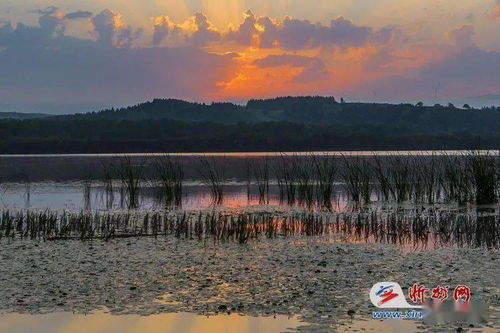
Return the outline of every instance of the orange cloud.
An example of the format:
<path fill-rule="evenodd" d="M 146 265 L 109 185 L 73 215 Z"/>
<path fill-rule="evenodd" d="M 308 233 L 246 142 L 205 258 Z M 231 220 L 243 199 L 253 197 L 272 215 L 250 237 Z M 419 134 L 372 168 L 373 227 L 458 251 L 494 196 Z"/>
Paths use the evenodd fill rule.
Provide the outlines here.
<path fill-rule="evenodd" d="M 488 17 L 493 20 L 500 20 L 500 4 L 495 7 L 489 12 Z"/>

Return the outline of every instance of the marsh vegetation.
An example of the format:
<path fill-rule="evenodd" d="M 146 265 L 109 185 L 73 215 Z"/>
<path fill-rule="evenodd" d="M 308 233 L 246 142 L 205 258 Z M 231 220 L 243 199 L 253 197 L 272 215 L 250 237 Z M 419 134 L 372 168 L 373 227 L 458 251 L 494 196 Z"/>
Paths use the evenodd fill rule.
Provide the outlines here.
<path fill-rule="evenodd" d="M 34 170 L 44 173 L 43 165 L 60 175 L 66 169 L 54 167 L 52 160 L 40 159 L 28 177 L 19 174 L 14 182 L 12 173 L 0 166 L 9 189 L 0 199 L 0 243 L 2 247 L 0 270 L 6 282 L 0 307 L 6 311 L 37 313 L 68 311 L 85 313 L 104 308 L 117 313 L 147 314 L 182 311 L 209 314 L 232 312 L 249 315 L 298 314 L 317 331 L 326 331 L 352 317 L 347 310 L 355 309 L 356 315 L 373 311 L 363 287 L 395 275 L 402 285 L 409 286 L 417 280 L 436 285 L 446 279 L 474 286 L 474 298 L 497 307 L 498 263 L 500 244 L 499 157 L 497 152 L 470 152 L 458 154 L 423 153 L 405 154 L 279 154 L 272 156 L 191 156 L 187 158 L 172 155 L 71 158 L 64 161 L 71 171 L 81 173 L 59 181 L 43 182 Z M 17 206 L 14 196 L 26 198 L 27 203 Z M 7 161 L 14 170 L 21 169 L 20 164 Z"/>
<path fill-rule="evenodd" d="M 445 246 L 500 248 L 500 220 L 498 212 L 466 211 L 431 208 L 412 208 L 408 209 L 374 210 L 358 210 L 347 212 L 328 213 L 310 212 L 239 212 L 232 213 L 211 211 L 167 213 L 169 212 L 121 213 L 56 212 L 47 210 L 42 212 L 15 212 L 3 211 L 0 217 L 0 238 L 9 239 L 57 240 L 70 239 L 87 240 L 138 237 L 151 237 L 174 236 L 180 239 L 220 242 L 235 241 L 244 244 L 250 240 L 302 236 L 336 236 L 338 241 L 373 242 L 386 243 L 418 248 L 433 248 Z"/>
<path fill-rule="evenodd" d="M 241 160 L 242 170 L 239 181 L 245 188 L 247 201 L 255 200 L 256 209 L 228 209 L 225 204 L 229 189 L 238 181 L 228 176 L 226 159 L 209 156 L 201 156 L 189 167 L 179 158 L 169 155 L 156 156 L 148 159 L 123 156 L 111 161 L 101 160 L 95 169 L 87 169 L 82 180 L 84 205 L 82 211 L 62 210 L 17 210 L 3 209 L 0 227 L 0 234 L 3 238 L 58 239 L 83 239 L 173 235 L 177 237 L 202 240 L 247 242 L 252 239 L 297 236 L 335 235 L 358 241 L 426 244 L 430 241 L 441 244 L 498 247 L 499 221 L 498 201 L 500 185 L 499 156 L 496 152 L 471 152 L 458 155 L 438 154 L 418 154 L 354 155 L 282 154 L 274 158 L 267 157 Z M 188 190 L 192 191 L 193 186 L 203 186 L 210 195 L 210 206 L 200 210 L 181 209 Z M 92 187 L 99 187 L 107 209 L 92 211 L 90 203 Z M 150 194 L 157 204 L 153 210 L 144 208 L 140 202 Z M 186 170 L 191 176 L 194 168 L 201 185 L 186 176 Z M 113 203 L 118 195 L 122 210 L 114 210 Z"/>

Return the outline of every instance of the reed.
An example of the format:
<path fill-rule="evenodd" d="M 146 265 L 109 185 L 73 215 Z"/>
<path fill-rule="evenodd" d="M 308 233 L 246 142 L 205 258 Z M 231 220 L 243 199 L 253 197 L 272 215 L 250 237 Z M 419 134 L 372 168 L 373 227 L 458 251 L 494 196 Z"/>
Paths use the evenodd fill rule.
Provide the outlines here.
<path fill-rule="evenodd" d="M 32 187 L 31 181 L 30 181 L 28 176 L 26 176 L 24 183 L 25 190 L 24 193 L 25 206 L 28 207 L 30 206 L 31 198 L 31 185 Z"/>
<path fill-rule="evenodd" d="M 297 157 L 294 162 L 295 166 L 294 168 L 295 172 L 294 177 L 295 175 L 297 186 L 297 191 L 299 203 L 306 205 L 308 207 L 312 207 L 315 197 L 315 187 L 314 166 L 312 158 L 308 157 Z"/>
<path fill-rule="evenodd" d="M 467 164 L 471 175 L 472 190 L 475 203 L 479 205 L 487 205 L 496 203 L 497 201 L 498 174 L 496 157 L 489 154 L 485 155 L 481 155 L 477 152 L 472 152 L 468 154 Z"/>
<path fill-rule="evenodd" d="M 372 176 L 370 166 L 366 160 L 357 156 L 353 157 L 347 157 L 343 155 L 343 168 L 342 177 L 344 181 L 349 199 L 357 203 L 369 203 L 371 198 L 371 191 L 372 187 L 371 180 Z"/>
<path fill-rule="evenodd" d="M 104 189 L 106 205 L 107 209 L 111 209 L 113 207 L 114 199 L 114 190 L 113 181 L 115 178 L 115 168 L 112 163 L 104 162 L 106 161 L 101 160 L 101 171 L 100 176 Z"/>
<path fill-rule="evenodd" d="M 216 158 L 200 157 L 199 162 L 198 171 L 201 177 L 204 184 L 210 188 L 213 203 L 218 205 L 222 204 L 224 196 L 225 173 L 224 162 L 220 166 L 215 159 Z"/>
<path fill-rule="evenodd" d="M 246 183 L 247 201 L 249 202 L 251 198 L 251 193 L 252 175 L 252 171 L 251 166 L 252 168 L 252 162 L 251 164 L 250 159 L 245 159 Z"/>
<path fill-rule="evenodd" d="M 288 156 L 284 154 L 281 154 L 275 172 L 277 176 L 280 195 L 280 201 L 284 201 L 285 196 L 288 204 L 293 205 L 296 199 L 297 185 L 297 164 L 298 166 L 297 156 Z"/>
<path fill-rule="evenodd" d="M 314 167 L 313 171 L 315 171 L 316 175 L 316 190 L 317 188 L 316 195 L 317 201 L 323 206 L 327 208 L 331 208 L 332 204 L 332 199 L 334 187 L 338 171 L 338 165 L 337 160 L 333 157 L 329 156 L 325 156 L 319 157 L 313 156 L 313 161 Z"/>
<path fill-rule="evenodd" d="M 364 208 L 351 212 L 329 213 L 317 212 L 289 212 L 285 213 L 247 212 L 224 213 L 215 211 L 170 213 L 166 212 L 149 212 L 140 214 L 128 212 L 122 213 L 61 212 L 45 211 L 36 212 L 26 211 L 13 212 L 6 210 L 0 212 L 0 238 L 16 239 L 55 240 L 78 239 L 82 240 L 119 238 L 172 236 L 181 239 L 197 239 L 201 241 L 213 240 L 214 242 L 233 241 L 243 244 L 251 240 L 280 237 L 336 235 L 351 241 L 376 242 L 398 244 L 408 247 L 426 248 L 447 245 L 494 248 L 500 248 L 500 219 L 498 215 L 487 211 L 446 210 L 430 207 L 432 208 L 418 208 L 381 210 Z"/>
<path fill-rule="evenodd" d="M 142 182 L 143 181 L 144 163 L 141 161 L 135 164 L 130 157 L 126 156 L 121 158 L 117 167 L 117 173 L 119 176 L 121 183 L 121 189 L 123 190 L 126 197 L 129 209 L 134 209 L 138 207 L 139 201 L 139 195 Z M 122 198 L 124 197 L 122 194 Z"/>
<path fill-rule="evenodd" d="M 441 186 L 444 192 L 444 200 L 448 202 L 456 202 L 460 205 L 470 202 L 473 197 L 473 188 L 472 190 L 473 183 L 471 177 L 470 169 L 467 164 L 466 160 L 467 156 L 453 156 L 445 155 L 443 163 L 443 173 L 440 180 Z"/>
<path fill-rule="evenodd" d="M 91 208 L 91 194 L 92 186 L 94 182 L 94 177 L 91 169 L 89 167 L 84 173 L 84 174 L 82 182 L 83 186 L 83 190 L 84 206 L 86 210 L 90 210 Z"/>
<path fill-rule="evenodd" d="M 441 190 L 439 185 L 439 181 L 442 176 L 442 168 L 438 165 L 437 158 L 434 156 L 427 158 L 424 156 L 420 156 L 420 163 L 416 163 L 414 166 L 414 174 L 418 176 L 415 182 L 417 186 L 421 184 L 422 188 L 422 192 L 421 197 L 418 195 L 413 196 L 420 201 L 424 201 L 429 204 L 433 204 L 440 198 Z"/>
<path fill-rule="evenodd" d="M 270 171 L 269 162 L 267 158 L 263 158 L 255 163 L 251 164 L 250 165 L 253 170 L 253 174 L 256 181 L 259 197 L 259 204 L 269 204 L 269 191 Z"/>
<path fill-rule="evenodd" d="M 167 207 L 174 206 L 182 206 L 182 199 L 184 175 L 183 166 L 180 162 L 174 160 L 168 155 L 164 155 L 155 159 L 155 163 L 154 161 L 155 177 L 160 181 L 160 187 L 158 193 L 159 200 Z"/>
<path fill-rule="evenodd" d="M 371 167 L 373 171 L 373 175 L 378 184 L 379 199 L 382 198 L 382 200 L 389 201 L 392 191 L 391 186 L 390 177 L 388 173 L 388 169 L 386 164 L 387 160 L 378 155 L 374 155 L 372 165 Z"/>
<path fill-rule="evenodd" d="M 400 203 L 409 200 L 411 193 L 412 189 L 411 182 L 411 166 L 409 158 L 405 156 L 389 155 L 388 158 L 388 171 L 390 182 L 389 188 L 392 195 L 393 199 Z"/>

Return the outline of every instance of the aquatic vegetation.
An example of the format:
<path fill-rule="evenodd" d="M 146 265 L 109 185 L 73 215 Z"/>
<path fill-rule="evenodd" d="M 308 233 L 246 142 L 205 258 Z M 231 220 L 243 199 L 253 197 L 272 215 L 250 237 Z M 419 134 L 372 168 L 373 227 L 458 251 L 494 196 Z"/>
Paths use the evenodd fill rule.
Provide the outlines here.
<path fill-rule="evenodd" d="M 416 171 L 412 172 L 414 176 L 414 189 L 413 198 L 416 203 L 425 202 L 428 204 L 433 204 L 438 200 L 441 194 L 441 188 L 439 185 L 439 181 L 442 176 L 442 172 L 437 160 L 439 158 L 435 156 L 419 156 L 415 160 L 412 169 Z"/>
<path fill-rule="evenodd" d="M 313 159 L 309 157 L 298 157 L 294 159 L 295 167 L 295 174 L 297 185 L 297 192 L 299 203 L 306 205 L 307 207 L 311 207 L 313 205 L 315 197 L 315 179 Z"/>
<path fill-rule="evenodd" d="M 120 160 L 116 168 L 122 186 L 121 189 L 125 195 L 122 194 L 121 199 L 126 198 L 128 203 L 128 208 L 130 209 L 137 208 L 139 203 L 139 194 L 141 186 L 143 180 L 144 164 L 142 161 L 134 162 L 131 157 L 127 156 L 123 156 Z"/>
<path fill-rule="evenodd" d="M 177 206 L 181 206 L 182 200 L 184 174 L 183 167 L 181 163 L 172 159 L 169 155 L 165 155 L 158 158 L 154 161 L 155 175 L 154 177 L 160 181 L 160 187 L 158 193 L 159 200 L 167 207 L 174 205 Z"/>
<path fill-rule="evenodd" d="M 388 155 L 388 171 L 390 182 L 390 191 L 394 200 L 398 202 L 403 202 L 409 200 L 411 193 L 412 189 L 411 174 L 411 169 L 410 160 L 407 156 L 392 155 Z"/>
<path fill-rule="evenodd" d="M 225 173 L 224 164 L 219 165 L 215 159 L 206 157 L 199 158 L 198 172 L 202 178 L 203 183 L 210 188 L 213 203 L 218 205 L 223 203 L 224 191 Z"/>
<path fill-rule="evenodd" d="M 84 176 L 82 182 L 83 186 L 83 190 L 84 206 L 86 210 L 90 210 L 91 209 L 90 205 L 91 201 L 91 190 L 94 179 L 92 171 L 89 169 L 87 169 L 84 174 Z"/>
<path fill-rule="evenodd" d="M 256 190 L 260 204 L 268 204 L 271 196 L 271 186 L 276 182 L 277 194 L 281 202 L 291 205 L 299 204 L 306 207 L 331 209 L 336 198 L 334 188 L 347 197 L 353 204 L 367 204 L 375 201 L 386 202 L 425 204 L 431 205 L 441 203 L 464 205 L 468 204 L 489 205 L 496 203 L 499 196 L 500 184 L 498 156 L 491 154 L 484 155 L 476 152 L 470 152 L 461 155 L 427 154 L 352 156 L 281 155 L 276 158 L 246 159 L 243 168 L 243 175 L 239 176 L 245 182 L 247 199 L 251 200 L 252 191 Z M 142 162 L 134 166 L 126 158 L 116 165 L 113 172 L 121 179 L 121 201 L 128 201 L 128 208 L 136 208 L 140 182 L 150 179 L 149 185 L 159 181 L 158 198 L 166 207 L 173 205 L 182 205 L 183 182 L 186 166 L 165 155 L 152 163 L 153 171 L 148 175 L 143 170 L 146 166 Z M 202 157 L 195 168 L 202 181 L 210 190 L 213 204 L 220 205 L 223 200 L 226 183 L 226 163 L 221 159 Z M 108 198 L 114 192 L 110 172 L 103 167 L 103 182 Z"/>
<path fill-rule="evenodd" d="M 473 182 L 466 158 L 462 156 L 445 156 L 444 159 L 443 175 L 440 182 L 443 189 L 444 189 L 445 201 L 450 202 L 456 202 L 461 205 L 473 201 Z"/>
<path fill-rule="evenodd" d="M 258 193 L 259 197 L 259 203 L 264 204 L 269 203 L 269 191 L 270 171 L 269 162 L 267 158 L 263 158 L 263 159 L 254 163 L 249 163 L 250 170 L 253 170 L 253 174 L 257 184 Z"/>
<path fill-rule="evenodd" d="M 114 190 L 113 181 L 115 178 L 115 168 L 112 163 L 101 160 L 100 166 L 101 164 L 100 177 L 101 181 L 104 187 L 106 206 L 107 209 L 111 209 L 113 207 L 114 197 Z"/>
<path fill-rule="evenodd" d="M 487 155 L 481 155 L 473 152 L 468 155 L 467 163 L 468 161 L 469 171 L 471 174 L 472 190 L 476 204 L 480 205 L 496 203 L 497 199 L 498 170 L 498 162 L 495 156 Z"/>
<path fill-rule="evenodd" d="M 293 205 L 296 199 L 297 185 L 297 156 L 288 156 L 284 154 L 281 154 L 280 158 L 275 171 L 278 182 L 279 189 L 280 195 L 280 200 L 284 201 L 285 197 L 288 204 Z"/>
<path fill-rule="evenodd" d="M 370 166 L 366 160 L 357 156 L 351 157 L 343 156 L 343 165 L 342 176 L 349 198 L 356 203 L 364 202 L 369 204 L 371 196 L 371 170 Z"/>
<path fill-rule="evenodd" d="M 361 208 L 354 211 L 338 212 L 324 212 L 290 211 L 285 213 L 255 212 L 182 211 L 177 213 L 161 212 L 147 212 L 143 213 L 119 212 L 92 213 L 85 211 L 75 213 L 50 211 L 33 212 L 29 211 L 12 212 L 7 210 L 0 212 L 0 237 L 11 239 L 21 238 L 50 240 L 77 239 L 81 240 L 138 237 L 148 237 L 171 236 L 182 239 L 197 239 L 201 241 L 234 241 L 242 244 L 262 238 L 269 238 L 299 236 L 338 236 L 349 241 L 387 243 L 413 247 L 437 247 L 447 245 L 496 248 L 500 247 L 500 216 L 497 212 L 452 210 L 433 208 L 415 208 L 403 209 L 399 208 L 380 210 Z"/>
<path fill-rule="evenodd" d="M 317 176 L 316 183 L 317 194 L 316 197 L 317 199 L 323 206 L 328 208 L 331 207 L 333 198 L 333 186 L 337 180 L 338 166 L 337 160 L 333 157 L 329 156 L 325 156 L 319 157 L 313 156 L 314 170 Z"/>

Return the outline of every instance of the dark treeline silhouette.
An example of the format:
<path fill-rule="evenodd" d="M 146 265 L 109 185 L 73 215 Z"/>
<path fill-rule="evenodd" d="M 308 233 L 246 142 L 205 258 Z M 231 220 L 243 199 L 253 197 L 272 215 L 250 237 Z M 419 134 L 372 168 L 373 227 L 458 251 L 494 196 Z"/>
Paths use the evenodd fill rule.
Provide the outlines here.
<path fill-rule="evenodd" d="M 263 151 L 318 150 L 348 150 L 439 149 L 492 149 L 500 147 L 500 108 L 493 107 L 480 109 L 436 105 L 432 106 L 402 104 L 348 103 L 338 102 L 332 97 L 283 97 L 269 100 L 251 100 L 245 105 L 226 103 L 202 104 L 170 99 L 159 99 L 127 108 L 106 110 L 91 113 L 49 117 L 41 119 L 13 120 L 0 120 L 0 153 L 62 153 L 95 152 L 207 151 Z"/>

